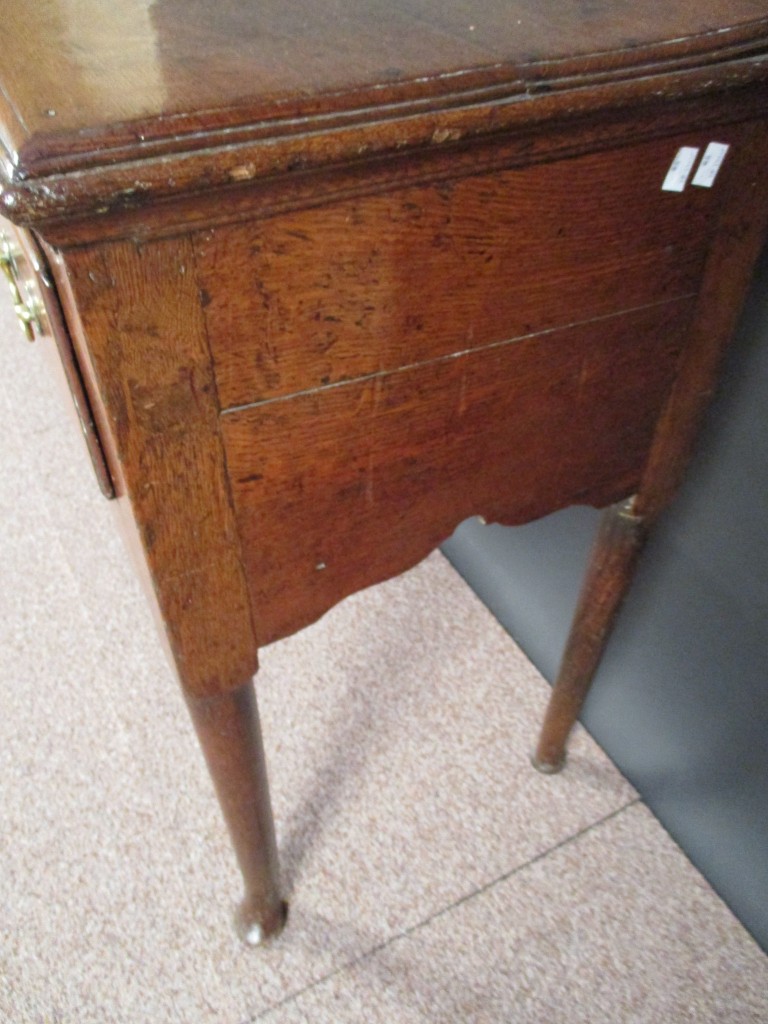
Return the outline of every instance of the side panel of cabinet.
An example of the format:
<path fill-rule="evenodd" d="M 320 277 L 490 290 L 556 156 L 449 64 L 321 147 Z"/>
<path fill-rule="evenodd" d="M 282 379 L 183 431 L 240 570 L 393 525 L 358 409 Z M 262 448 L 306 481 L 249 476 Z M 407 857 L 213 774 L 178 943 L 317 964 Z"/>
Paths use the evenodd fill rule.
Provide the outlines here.
<path fill-rule="evenodd" d="M 308 625 L 343 596 L 409 568 L 451 533 L 461 520 L 473 514 L 508 523 L 524 522 L 574 502 L 602 505 L 631 493 L 641 474 L 658 412 L 673 379 L 694 302 L 680 301 L 551 333 L 286 399 L 271 400 L 222 416 L 222 428 L 246 570 L 261 645 Z"/>
<path fill-rule="evenodd" d="M 290 394 L 489 345 L 695 293 L 729 174 L 729 156 L 712 188 L 687 187 L 683 193 L 661 189 L 671 164 L 683 143 L 703 151 L 711 137 L 702 134 L 661 140 L 554 162 L 359 198 L 199 234 L 196 244 L 197 274 L 222 408 Z M 742 129 L 730 127 L 716 137 L 736 145 Z"/>

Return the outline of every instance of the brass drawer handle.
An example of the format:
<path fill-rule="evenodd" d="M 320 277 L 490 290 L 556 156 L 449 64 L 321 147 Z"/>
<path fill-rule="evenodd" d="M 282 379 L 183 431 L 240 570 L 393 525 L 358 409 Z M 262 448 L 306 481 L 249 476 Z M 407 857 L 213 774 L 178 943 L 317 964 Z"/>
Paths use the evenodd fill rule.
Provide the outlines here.
<path fill-rule="evenodd" d="M 0 267 L 8 282 L 12 297 L 15 312 L 26 337 L 30 341 L 35 341 L 35 331 L 43 334 L 42 315 L 42 305 L 40 299 L 31 292 L 29 288 L 21 284 L 21 279 L 18 261 L 22 251 L 4 234 L 0 234 Z"/>

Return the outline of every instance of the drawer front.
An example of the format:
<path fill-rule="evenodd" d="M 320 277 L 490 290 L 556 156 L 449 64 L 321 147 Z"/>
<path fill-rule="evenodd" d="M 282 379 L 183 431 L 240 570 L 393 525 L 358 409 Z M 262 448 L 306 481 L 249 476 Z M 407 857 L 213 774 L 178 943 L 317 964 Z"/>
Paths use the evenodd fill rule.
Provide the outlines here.
<path fill-rule="evenodd" d="M 114 497 L 114 489 L 64 317 L 57 293 L 43 255 L 33 237 L 0 218 L 0 242 L 3 246 L 8 277 L 21 328 L 28 339 L 41 341 L 46 352 L 50 353 L 52 340 L 55 348 L 49 361 L 53 366 L 54 373 L 61 381 L 74 409 L 101 491 L 108 498 Z"/>
<path fill-rule="evenodd" d="M 227 413 L 221 419 L 232 490 L 260 646 L 307 625 L 344 596 L 409 568 L 451 533 L 460 521 L 475 513 L 505 523 L 521 523 L 574 502 L 602 505 L 630 494 L 637 485 L 659 410 L 673 378 L 694 302 L 686 299 L 457 357 Z"/>
<path fill-rule="evenodd" d="M 695 292 L 722 192 L 720 179 L 714 188 L 688 187 L 682 194 L 661 190 L 672 160 L 683 142 L 706 146 L 707 138 L 676 138 L 540 165 L 340 202 L 332 205 L 200 234 L 195 258 L 220 399 L 225 408 L 330 385 L 685 295 Z M 737 134 L 732 129 L 717 136 L 726 143 Z"/>

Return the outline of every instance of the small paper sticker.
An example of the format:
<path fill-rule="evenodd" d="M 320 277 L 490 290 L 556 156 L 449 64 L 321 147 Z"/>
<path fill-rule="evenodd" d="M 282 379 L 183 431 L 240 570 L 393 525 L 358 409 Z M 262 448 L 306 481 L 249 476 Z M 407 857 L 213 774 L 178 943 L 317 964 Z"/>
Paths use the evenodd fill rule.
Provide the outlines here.
<path fill-rule="evenodd" d="M 698 155 L 699 148 L 683 146 L 679 149 L 670 167 L 662 186 L 662 191 L 683 192 Z"/>
<path fill-rule="evenodd" d="M 722 164 L 729 149 L 729 145 L 712 141 L 707 147 L 692 181 L 692 185 L 709 188 L 713 185 Z"/>

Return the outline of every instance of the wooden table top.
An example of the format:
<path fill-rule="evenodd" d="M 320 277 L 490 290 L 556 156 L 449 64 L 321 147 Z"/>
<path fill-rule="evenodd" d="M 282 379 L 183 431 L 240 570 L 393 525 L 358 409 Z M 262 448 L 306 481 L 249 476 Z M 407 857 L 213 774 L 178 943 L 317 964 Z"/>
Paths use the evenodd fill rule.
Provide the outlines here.
<path fill-rule="evenodd" d="M 0 16 L 4 56 L 0 73 L 0 139 L 3 148 L 2 175 L 8 185 L 122 163 L 317 132 L 327 132 L 386 118 L 399 124 L 386 146 L 406 147 L 423 138 L 423 115 L 458 108 L 483 108 L 487 128 L 489 103 L 494 125 L 554 93 L 567 96 L 562 106 L 578 104 L 573 95 L 608 82 L 638 82 L 659 74 L 707 72 L 714 88 L 722 87 L 722 67 L 729 65 L 731 77 L 764 75 L 768 47 L 768 0 L 687 0 L 647 7 L 632 0 L 313 0 L 155 0 L 114 0 L 36 0 L 33 18 L 27 0 L 4 0 Z M 358 139 L 330 147 L 328 159 L 348 159 Z M 428 124 L 430 138 L 452 130 Z M 191 180 L 199 184 L 205 169 L 198 168 Z"/>

